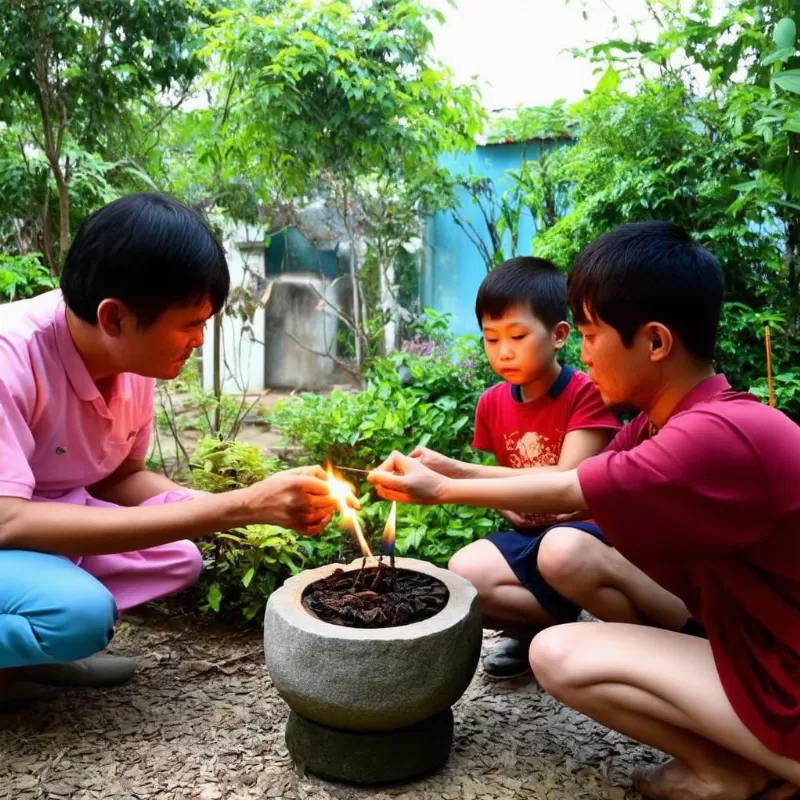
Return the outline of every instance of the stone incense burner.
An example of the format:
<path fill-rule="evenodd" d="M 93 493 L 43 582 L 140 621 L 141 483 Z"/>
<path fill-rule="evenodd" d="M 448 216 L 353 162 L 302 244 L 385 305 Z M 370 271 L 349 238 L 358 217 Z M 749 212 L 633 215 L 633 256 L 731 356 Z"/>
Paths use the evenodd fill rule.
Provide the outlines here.
<path fill-rule="evenodd" d="M 270 597 L 265 614 L 265 649 L 267 666 L 274 686 L 292 710 L 285 730 L 288 750 L 299 767 L 322 777 L 361 783 L 375 783 L 404 780 L 432 772 L 447 760 L 453 739 L 452 705 L 459 699 L 472 679 L 479 657 L 481 642 L 481 619 L 475 587 L 461 577 L 427 563 L 411 559 L 396 558 L 397 571 L 424 574 L 416 577 L 433 584 L 444 608 L 421 621 L 383 627 L 350 627 L 325 621 L 309 607 L 309 598 L 322 581 L 353 580 L 352 572 L 363 569 L 362 558 L 343 568 L 337 564 L 306 571 L 292 578 Z M 392 574 L 387 571 L 390 591 Z M 377 612 L 367 612 L 370 621 Z"/>

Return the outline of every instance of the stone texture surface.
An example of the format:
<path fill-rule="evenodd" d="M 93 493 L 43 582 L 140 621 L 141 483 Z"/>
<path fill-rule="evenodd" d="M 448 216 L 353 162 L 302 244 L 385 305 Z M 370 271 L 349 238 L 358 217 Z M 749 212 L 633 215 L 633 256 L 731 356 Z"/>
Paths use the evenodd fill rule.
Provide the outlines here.
<path fill-rule="evenodd" d="M 272 686 L 263 663 L 261 633 L 228 630 L 212 620 L 202 626 L 175 613 L 126 618 L 115 640 L 112 651 L 137 658 L 141 668 L 130 685 L 106 691 L 64 691 L 54 703 L 11 715 L 0 715 L 0 800 L 263 800 L 270 797 L 285 800 L 639 800 L 639 795 L 629 789 L 629 774 L 637 763 L 658 761 L 662 756 L 604 728 L 558 703 L 529 679 L 495 683 L 477 672 L 468 690 L 455 707 L 455 737 L 450 758 L 442 769 L 427 778 L 380 789 L 341 784 L 298 773 L 283 742 L 288 709 Z M 487 634 L 483 646 L 491 646 L 495 639 Z"/>
<path fill-rule="evenodd" d="M 309 584 L 333 572 L 333 566 L 305 572 L 291 579 L 270 597 L 265 616 L 264 637 L 267 667 L 274 687 L 295 712 L 306 718 L 337 729 L 364 731 L 391 730 L 406 727 L 451 707 L 461 696 L 472 679 L 479 657 L 481 642 L 481 618 L 474 587 L 457 575 L 420 561 L 397 558 L 397 566 L 431 573 L 446 584 L 450 593 L 448 604 L 440 613 L 424 621 L 405 626 L 377 629 L 347 628 L 326 623 L 310 615 L 301 604 L 302 593 Z M 362 564 L 360 559 L 349 566 L 355 570 Z"/>
<path fill-rule="evenodd" d="M 416 778 L 432 773 L 447 761 L 453 738 L 453 712 L 449 709 L 429 719 L 400 730 L 363 732 L 340 731 L 306 720 L 292 712 L 287 723 L 286 742 L 290 754 L 300 770 L 312 772 L 322 778 L 369 784 L 394 782 Z"/>

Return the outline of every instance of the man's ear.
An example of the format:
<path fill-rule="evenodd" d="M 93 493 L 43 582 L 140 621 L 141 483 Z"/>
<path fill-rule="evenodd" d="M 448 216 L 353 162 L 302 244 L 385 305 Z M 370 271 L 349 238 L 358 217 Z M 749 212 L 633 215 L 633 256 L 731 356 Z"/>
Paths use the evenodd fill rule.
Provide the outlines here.
<path fill-rule="evenodd" d="M 566 345 L 571 329 L 570 325 L 565 320 L 556 324 L 553 328 L 551 332 L 554 347 L 557 351 L 562 349 Z"/>
<path fill-rule="evenodd" d="M 122 334 L 124 324 L 131 318 L 131 312 L 121 301 L 111 298 L 102 301 L 98 307 L 97 315 L 98 317 L 98 327 L 108 336 L 112 338 L 119 338 Z"/>
<path fill-rule="evenodd" d="M 648 344 L 650 356 L 650 360 L 654 362 L 666 359 L 673 352 L 675 345 L 675 338 L 673 332 L 666 326 L 661 323 L 655 322 L 651 322 L 643 326 L 643 334 Z"/>

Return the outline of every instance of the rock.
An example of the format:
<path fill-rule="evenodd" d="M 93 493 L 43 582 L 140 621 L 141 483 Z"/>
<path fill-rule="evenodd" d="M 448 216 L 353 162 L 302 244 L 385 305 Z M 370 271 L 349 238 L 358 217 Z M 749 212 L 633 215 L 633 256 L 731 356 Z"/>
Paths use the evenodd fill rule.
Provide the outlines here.
<path fill-rule="evenodd" d="M 286 740 L 291 754 L 300 768 L 312 772 L 320 777 L 350 782 L 371 784 L 407 780 L 431 773 L 440 767 L 448 758 L 453 730 L 452 710 L 448 709 L 434 717 L 400 730 L 361 732 L 336 730 L 305 719 L 292 712 L 287 723 Z"/>
<path fill-rule="evenodd" d="M 411 725 L 448 709 L 460 698 L 472 679 L 480 654 L 482 620 L 474 587 L 459 576 L 428 563 L 399 557 L 396 566 L 431 574 L 446 585 L 450 596 L 444 609 L 431 618 L 410 625 L 377 629 L 350 628 L 328 624 L 311 615 L 301 604 L 302 593 L 308 585 L 330 574 L 338 565 L 309 570 L 291 578 L 269 598 L 265 615 L 264 641 L 267 664 L 273 685 L 292 710 L 304 718 L 341 730 L 391 730 Z M 359 568 L 362 562 L 359 558 L 349 568 Z"/>

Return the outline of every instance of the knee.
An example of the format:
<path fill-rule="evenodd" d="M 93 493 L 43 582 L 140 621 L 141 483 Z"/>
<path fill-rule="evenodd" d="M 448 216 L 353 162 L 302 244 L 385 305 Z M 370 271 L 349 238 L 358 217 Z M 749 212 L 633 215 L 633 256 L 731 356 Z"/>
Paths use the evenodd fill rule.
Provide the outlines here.
<path fill-rule="evenodd" d="M 47 662 L 67 662 L 85 658 L 106 648 L 113 636 L 117 612 L 113 596 L 100 582 L 90 578 L 70 587 L 65 594 L 62 604 L 56 609 L 48 609 L 43 613 L 32 613 L 27 617 L 32 631 L 39 643 Z"/>
<path fill-rule="evenodd" d="M 179 584 L 175 591 L 179 591 L 193 585 L 199 578 L 203 568 L 202 554 L 194 543 L 188 540 L 184 540 L 175 543 L 176 553 L 173 567 L 175 577 Z"/>
<path fill-rule="evenodd" d="M 607 549 L 606 545 L 585 532 L 572 528 L 556 528 L 547 532 L 543 538 L 538 552 L 537 567 L 544 580 L 552 587 L 571 600 L 571 595 L 580 594 L 597 586 L 599 579 L 599 562 L 595 545 Z"/>
<path fill-rule="evenodd" d="M 454 554 L 448 564 L 448 569 L 452 572 L 469 581 L 478 590 L 479 594 L 483 594 L 491 588 L 487 579 L 485 562 L 473 548 L 473 545 L 469 545 Z"/>
<path fill-rule="evenodd" d="M 529 660 L 532 671 L 540 685 L 549 693 L 561 700 L 574 683 L 574 647 L 571 641 L 573 637 L 571 629 L 578 625 L 591 623 L 575 623 L 547 628 L 536 635 L 531 643 L 529 651 Z"/>

